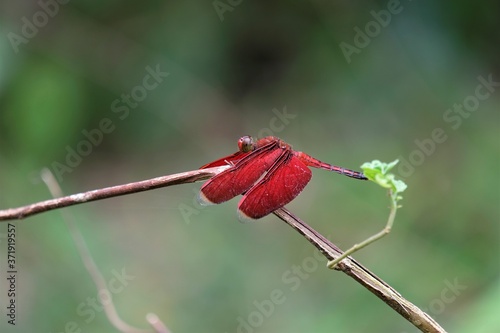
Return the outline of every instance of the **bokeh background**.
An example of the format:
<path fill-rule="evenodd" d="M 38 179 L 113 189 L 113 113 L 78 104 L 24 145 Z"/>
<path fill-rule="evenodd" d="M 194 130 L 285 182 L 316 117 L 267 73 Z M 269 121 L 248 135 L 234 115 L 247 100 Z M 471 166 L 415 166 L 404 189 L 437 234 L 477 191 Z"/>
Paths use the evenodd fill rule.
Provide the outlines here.
<path fill-rule="evenodd" d="M 67 194 L 190 170 L 235 151 L 240 135 L 277 135 L 298 149 L 327 162 L 357 170 L 364 161 L 401 159 L 405 166 L 394 171 L 409 184 L 391 235 L 357 254 L 356 258 L 452 332 L 492 332 L 500 330 L 499 236 L 500 208 L 500 85 L 478 88 L 482 79 L 500 82 L 498 1 L 439 3 L 416 1 L 391 2 L 259 1 L 147 1 L 73 1 L 65 3 L 43 0 L 39 2 L 5 1 L 0 9 L 0 208 L 10 208 L 50 198 L 38 174 L 44 166 L 55 172 Z M 69 208 L 106 281 L 112 285 L 114 302 L 121 317 L 131 325 L 147 329 L 146 313 L 155 312 L 173 332 L 417 332 L 415 328 L 366 290 L 342 274 L 326 269 L 310 244 L 272 215 L 247 225 L 237 222 L 237 198 L 220 206 L 200 207 L 195 200 L 200 183 L 176 186 Z M 16 222 L 18 272 L 17 326 L 7 324 L 6 241 L 7 223 L 0 224 L 0 332 L 116 332 L 95 300 L 98 293 L 80 258 L 59 210 Z M 343 249 L 383 228 L 388 215 L 386 194 L 380 187 L 316 169 L 308 188 L 287 207 Z M 86 135 L 101 127 L 107 132 L 93 135 L 95 144 L 89 144 Z M 453 111 L 463 102 L 473 111 Z M 279 302 L 269 307 L 269 300 L 278 295 Z M 149 72 L 161 71 L 155 82 Z M 370 36 L 360 36 L 368 27 Z"/>

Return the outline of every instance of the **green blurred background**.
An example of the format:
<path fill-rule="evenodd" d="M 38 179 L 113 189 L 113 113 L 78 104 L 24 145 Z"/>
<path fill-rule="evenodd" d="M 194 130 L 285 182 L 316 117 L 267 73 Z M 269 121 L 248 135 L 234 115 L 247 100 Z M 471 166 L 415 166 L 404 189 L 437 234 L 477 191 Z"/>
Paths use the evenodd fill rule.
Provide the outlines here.
<path fill-rule="evenodd" d="M 0 208 L 16 207 L 51 197 L 37 174 L 45 166 L 55 171 L 66 194 L 190 170 L 235 151 L 240 135 L 275 135 L 323 161 L 357 170 L 364 161 L 401 159 L 406 166 L 395 170 L 409 184 L 392 234 L 354 257 L 453 332 L 492 332 L 500 330 L 499 236 L 500 208 L 500 86 L 477 88 L 482 79 L 500 82 L 498 1 L 439 3 L 416 1 L 393 2 L 249 1 L 194 2 L 74 1 L 65 4 L 44 0 L 40 3 L 9 1 L 0 5 L 0 179 Z M 120 316 L 133 326 L 147 328 L 146 313 L 155 312 L 173 332 L 417 332 L 415 328 L 357 283 L 340 273 L 327 270 L 309 243 L 272 215 L 248 225 L 237 222 L 237 198 L 220 206 L 200 207 L 194 199 L 201 184 L 187 184 L 69 208 L 107 282 L 115 285 L 114 299 Z M 6 223 L 0 224 L 1 332 L 116 332 L 99 307 L 88 305 L 98 295 L 58 210 L 17 222 L 17 326 L 6 324 Z M 316 169 L 308 188 L 287 207 L 343 249 L 383 228 L 388 214 L 386 195 L 380 187 Z M 102 126 L 109 132 L 94 136 L 95 144 L 86 144 L 86 133 Z M 470 112 L 454 113 L 454 104 L 469 103 Z M 70 150 L 85 152 L 81 159 L 66 160 Z M 348 44 L 358 49 L 346 57 L 340 46 Z M 116 286 L 116 275 L 123 271 L 130 277 Z M 268 300 L 278 293 L 281 297 L 271 309 Z M 147 76 L 156 69 L 163 73 L 155 80 Z M 358 27 L 372 36 L 356 37 Z M 474 97 L 479 88 L 482 98 Z"/>

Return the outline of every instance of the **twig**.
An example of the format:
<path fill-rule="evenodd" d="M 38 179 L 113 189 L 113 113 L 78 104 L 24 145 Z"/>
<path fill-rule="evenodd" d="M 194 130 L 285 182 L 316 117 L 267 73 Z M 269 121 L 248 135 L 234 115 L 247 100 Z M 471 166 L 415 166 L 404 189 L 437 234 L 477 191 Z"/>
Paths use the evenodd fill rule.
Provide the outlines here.
<path fill-rule="evenodd" d="M 327 264 L 327 268 L 333 268 L 341 261 L 345 258 L 357 251 L 376 241 L 385 236 L 390 232 L 393 225 L 397 210 L 398 206 L 397 202 L 395 200 L 391 200 L 391 204 L 389 217 L 386 226 L 379 232 L 368 238 L 362 242 L 356 244 L 349 249 L 344 252 L 341 256 L 333 260 L 330 260 Z"/>
<path fill-rule="evenodd" d="M 389 163 L 382 162 L 378 160 L 374 160 L 371 162 L 367 162 L 362 165 L 363 172 L 367 178 L 382 187 L 388 190 L 388 195 L 390 199 L 390 214 L 385 226 L 382 230 L 359 243 L 354 244 L 351 248 L 347 250 L 339 257 L 327 263 L 327 267 L 332 269 L 341 261 L 348 256 L 389 234 L 394 223 L 397 209 L 402 207 L 397 203 L 403 198 L 401 194 L 403 192 L 407 189 L 407 185 L 402 180 L 396 179 L 396 176 L 389 171 L 400 161 L 397 159 Z"/>
<path fill-rule="evenodd" d="M 148 180 L 91 191 L 60 198 L 37 203 L 22 207 L 0 211 L 0 221 L 4 220 L 21 219 L 39 213 L 55 209 L 92 201 L 173 185 L 193 182 L 206 179 L 225 170 L 229 166 L 218 167 L 198 170 L 161 177 Z M 351 277 L 399 313 L 423 332 L 442 333 L 447 332 L 428 315 L 403 297 L 395 290 L 382 280 L 351 258 L 348 257 L 336 265 L 335 269 L 343 272 Z M 273 213 L 301 234 L 311 243 L 329 260 L 333 260 L 342 255 L 342 251 L 320 234 L 293 215 L 283 207 Z"/>
<path fill-rule="evenodd" d="M 157 315 L 153 313 L 149 313 L 146 317 L 147 320 L 154 329 L 159 333 L 170 333 L 170 331 L 158 317 Z"/>
<path fill-rule="evenodd" d="M 151 333 L 151 331 L 134 327 L 122 320 L 117 311 L 112 298 L 112 294 L 108 290 L 106 282 L 103 276 L 94 260 L 88 247 L 81 233 L 77 227 L 75 221 L 74 216 L 67 211 L 62 210 L 61 213 L 76 246 L 78 252 L 86 269 L 95 285 L 97 289 L 100 300 L 107 318 L 115 328 L 124 333 Z M 53 174 L 47 169 L 43 169 L 41 173 L 42 179 L 49 189 L 53 197 L 62 197 L 62 191 Z M 169 333 L 168 329 L 155 314 L 149 313 L 146 318 L 156 333 Z M 106 295 L 101 294 L 102 291 L 107 291 Z"/>
<path fill-rule="evenodd" d="M 207 179 L 227 169 L 230 166 L 223 166 L 207 169 L 203 169 L 181 173 L 159 177 L 151 179 L 127 184 L 104 188 L 44 201 L 21 207 L 3 210 L 0 210 L 0 221 L 12 220 L 17 219 L 22 219 L 40 213 L 56 209 L 79 204 L 133 193 L 136 193 L 173 185 L 189 183 Z"/>
<path fill-rule="evenodd" d="M 336 265 L 335 269 L 341 271 L 351 277 L 387 304 L 415 326 L 423 332 L 442 333 L 447 333 L 444 329 L 426 313 L 404 298 L 394 289 L 374 274 L 350 257 L 347 257 Z M 340 249 L 304 222 L 292 214 L 285 208 L 280 208 L 273 213 L 282 220 L 306 238 L 312 244 L 330 261 L 340 257 L 343 253 Z"/>

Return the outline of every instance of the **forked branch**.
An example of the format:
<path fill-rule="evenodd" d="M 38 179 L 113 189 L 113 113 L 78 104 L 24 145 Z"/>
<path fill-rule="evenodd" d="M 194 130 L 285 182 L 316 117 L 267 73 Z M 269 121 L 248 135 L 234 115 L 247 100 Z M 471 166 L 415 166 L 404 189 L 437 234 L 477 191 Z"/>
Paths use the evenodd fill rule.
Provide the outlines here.
<path fill-rule="evenodd" d="M 351 257 L 347 257 L 336 265 L 334 269 L 339 270 L 348 275 L 383 301 L 415 326 L 422 332 L 428 332 L 445 333 L 446 331 L 426 313 L 407 300 L 393 288 L 381 279 L 360 264 Z M 273 213 L 306 238 L 312 244 L 330 261 L 334 260 L 342 256 L 343 252 L 335 245 L 304 222 L 292 214 L 285 208 L 280 208 Z"/>
<path fill-rule="evenodd" d="M 9 209 L 0 211 L 0 221 L 22 219 L 39 213 L 82 203 L 134 193 L 175 185 L 194 182 L 207 179 L 225 170 L 228 166 L 197 170 L 155 178 L 148 180 L 105 188 L 54 199 L 41 202 L 17 208 Z M 393 288 L 349 256 L 335 266 L 335 270 L 340 270 L 355 280 L 387 304 L 423 332 L 443 333 L 447 332 L 426 313 L 404 298 Z M 273 213 L 302 235 L 312 244 L 329 260 L 334 260 L 342 255 L 342 251 L 323 236 L 282 207 Z"/>

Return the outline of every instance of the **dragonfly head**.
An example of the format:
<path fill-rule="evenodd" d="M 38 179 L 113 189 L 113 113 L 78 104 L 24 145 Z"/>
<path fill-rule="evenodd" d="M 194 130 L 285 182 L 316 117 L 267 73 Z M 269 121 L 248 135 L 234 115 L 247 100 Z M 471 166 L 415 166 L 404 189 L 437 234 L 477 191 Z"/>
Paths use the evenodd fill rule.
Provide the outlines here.
<path fill-rule="evenodd" d="M 254 139 L 250 136 L 242 136 L 238 141 L 238 145 L 239 151 L 244 152 L 244 153 L 247 152 L 253 151 L 255 148 Z"/>

